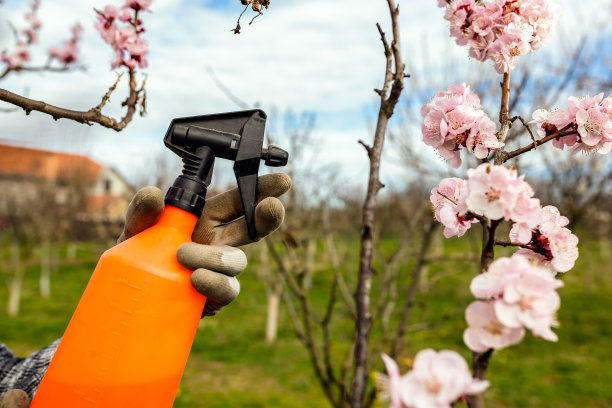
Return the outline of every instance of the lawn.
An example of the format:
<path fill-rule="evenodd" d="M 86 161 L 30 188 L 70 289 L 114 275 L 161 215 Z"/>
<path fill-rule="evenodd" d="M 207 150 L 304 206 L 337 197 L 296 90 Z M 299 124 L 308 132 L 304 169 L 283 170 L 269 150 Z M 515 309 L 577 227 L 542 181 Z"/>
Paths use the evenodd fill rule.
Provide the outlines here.
<path fill-rule="evenodd" d="M 520 344 L 495 353 L 491 361 L 489 378 L 492 384 L 486 393 L 487 407 L 572 407 L 591 408 L 612 406 L 612 314 L 612 259 L 604 253 L 604 244 L 584 241 L 581 245 L 581 256 L 575 269 L 562 276 L 566 286 L 560 290 L 562 305 L 559 315 L 561 326 L 556 330 L 560 339 L 558 343 L 550 343 L 530 335 Z M 179 407 L 296 407 L 329 407 L 312 372 L 308 356 L 294 336 L 292 326 L 286 313 L 282 310 L 277 343 L 269 345 L 264 342 L 266 299 L 265 288 L 248 269 L 241 278 L 243 292 L 237 301 L 214 318 L 205 318 L 201 322 L 174 406 Z M 19 355 L 26 355 L 49 343 L 61 335 L 95 265 L 97 254 L 94 246 L 84 244 L 78 254 L 78 262 L 64 263 L 52 277 L 52 297 L 45 300 L 38 295 L 38 271 L 36 266 L 29 267 L 26 274 L 19 317 L 9 317 L 6 313 L 7 285 L 0 287 L 0 340 L 6 343 Z M 462 343 L 463 311 L 472 300 L 467 288 L 471 272 L 446 277 L 417 298 L 414 322 L 438 323 L 428 330 L 409 333 L 402 355 L 407 360 L 424 347 L 454 349 L 469 359 L 469 352 Z M 316 303 L 323 303 L 330 277 L 323 268 L 314 275 L 312 292 Z M 338 322 L 337 340 L 350 337 L 350 325 Z M 461 252 L 460 239 L 446 242 L 446 251 Z M 411 262 L 400 266 L 400 276 L 408 276 Z M 257 256 L 252 256 L 250 270 L 258 267 Z M 432 266 L 431 274 L 444 268 Z M 382 370 L 380 362 L 375 369 Z"/>

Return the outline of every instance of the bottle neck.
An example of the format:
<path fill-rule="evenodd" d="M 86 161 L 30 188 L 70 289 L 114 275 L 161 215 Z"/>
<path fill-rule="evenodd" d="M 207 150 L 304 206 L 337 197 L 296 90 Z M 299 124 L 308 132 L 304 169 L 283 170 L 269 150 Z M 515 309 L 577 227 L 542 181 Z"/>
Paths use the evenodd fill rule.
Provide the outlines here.
<path fill-rule="evenodd" d="M 185 210 L 193 214 L 197 217 L 201 215 L 204 207 L 207 188 L 207 186 L 204 181 L 192 174 L 188 175 L 182 174 L 177 177 L 172 185 L 167 192 L 164 200 L 165 204 Z"/>
<path fill-rule="evenodd" d="M 171 205 L 166 205 L 159 220 L 156 225 L 159 226 L 174 229 L 183 233 L 191 237 L 196 224 L 198 220 L 198 217 L 190 212 Z"/>

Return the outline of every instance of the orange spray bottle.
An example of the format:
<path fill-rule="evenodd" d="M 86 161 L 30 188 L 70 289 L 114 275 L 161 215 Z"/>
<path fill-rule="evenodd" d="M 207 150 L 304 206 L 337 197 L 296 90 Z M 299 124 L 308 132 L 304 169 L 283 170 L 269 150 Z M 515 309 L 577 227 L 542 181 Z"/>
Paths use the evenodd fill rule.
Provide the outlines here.
<path fill-rule="evenodd" d="M 102 255 L 31 404 L 32 408 L 138 408 L 168 408 L 172 406 L 206 300 L 190 283 L 190 271 L 180 265 L 176 258 L 176 251 L 182 243 L 189 242 L 196 223 L 204 208 L 206 189 L 210 182 L 215 157 L 236 161 L 234 167 L 250 237 L 255 237 L 254 213 L 257 189 L 257 176 L 260 160 L 271 166 L 281 166 L 287 163 L 288 153 L 276 147 L 262 148 L 266 116 L 262 110 L 250 110 L 237 112 L 173 119 L 164 140 L 167 147 L 183 158 L 184 170 L 166 194 L 164 212 L 156 225 L 110 249 Z"/>

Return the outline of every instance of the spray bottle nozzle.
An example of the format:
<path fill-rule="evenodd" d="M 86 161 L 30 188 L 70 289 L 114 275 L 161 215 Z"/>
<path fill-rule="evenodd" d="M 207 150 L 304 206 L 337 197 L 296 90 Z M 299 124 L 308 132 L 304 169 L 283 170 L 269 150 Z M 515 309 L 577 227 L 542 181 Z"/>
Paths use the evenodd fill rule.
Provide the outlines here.
<path fill-rule="evenodd" d="M 284 150 L 272 145 L 267 148 L 262 149 L 261 159 L 265 161 L 265 165 L 272 167 L 278 167 L 285 166 L 288 161 L 288 153 Z"/>
<path fill-rule="evenodd" d="M 215 157 L 235 161 L 234 170 L 244 210 L 249 236 L 255 240 L 256 234 L 254 219 L 257 191 L 257 177 L 260 160 L 264 160 L 266 165 L 274 167 L 287 165 L 288 153 L 282 149 L 274 146 L 263 148 L 266 113 L 260 110 L 243 111 L 172 119 L 164 140 L 167 147 L 182 158 L 184 163 L 183 174 L 176 179 L 173 186 L 167 191 L 165 203 L 188 211 L 199 217 L 203 209 L 206 190 L 211 181 Z"/>

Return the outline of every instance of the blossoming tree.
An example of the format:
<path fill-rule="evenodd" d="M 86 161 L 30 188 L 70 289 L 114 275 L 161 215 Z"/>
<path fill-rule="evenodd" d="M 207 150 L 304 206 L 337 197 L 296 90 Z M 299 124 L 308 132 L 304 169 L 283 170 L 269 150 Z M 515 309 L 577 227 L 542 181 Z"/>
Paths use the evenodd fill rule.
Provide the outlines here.
<path fill-rule="evenodd" d="M 554 148 L 571 150 L 572 155 L 581 152 L 607 154 L 612 148 L 612 98 L 600 93 L 592 97 L 569 97 L 567 107 L 551 110 L 537 109 L 529 123 L 523 118 L 509 115 L 510 77 L 518 56 L 536 51 L 545 44 L 558 18 L 559 9 L 547 0 L 494 0 L 487 2 L 472 0 L 438 0 L 438 5 L 445 8 L 445 18 L 450 24 L 450 34 L 459 46 L 468 46 L 470 57 L 482 62 L 491 61 L 496 71 L 503 76 L 498 129 L 482 108 L 479 97 L 465 84 L 455 84 L 438 93 L 421 108 L 423 141 L 434 149 L 455 168 L 461 167 L 461 154 L 474 155 L 482 164 L 467 171 L 467 178 L 446 178 L 430 192 L 435 217 L 444 227 L 444 237 L 462 236 L 476 223 L 482 228 L 481 273 L 472 280 L 470 290 L 476 299 L 464 311 L 467 325 L 462 338 L 472 353 L 472 377 L 466 376 L 467 363 L 453 351 L 424 350 L 417 354 L 411 371 L 402 376 L 392 358 L 383 356 L 388 375 L 382 388 L 393 408 L 449 407 L 464 396 L 470 407 L 484 407 L 482 393 L 489 384 L 486 380 L 489 359 L 494 351 L 519 343 L 528 332 L 549 341 L 559 341 L 553 329 L 557 324 L 556 313 L 560 306 L 560 298 L 556 290 L 564 284 L 555 276 L 571 271 L 578 256 L 578 239 L 567 227 L 569 221 L 553 205 L 542 205 L 532 188 L 516 170 L 505 166 L 508 161 L 550 141 Z M 512 125 L 518 119 L 533 138 L 529 144 L 512 151 L 505 151 L 505 140 Z M 518 250 L 510 257 L 495 258 L 495 246 L 514 247 Z M 512 224 L 507 240 L 498 236 L 498 227 L 505 222 Z"/>
<path fill-rule="evenodd" d="M 38 111 L 49 115 L 56 119 L 63 118 L 90 125 L 96 123 L 117 131 L 123 130 L 131 121 L 140 107 L 140 114 L 144 116 L 146 104 L 145 78 L 138 85 L 137 68 L 143 69 L 147 67 L 148 42 L 142 36 L 145 31 L 142 20 L 144 13 L 149 11 L 152 0 L 127 0 L 119 7 L 108 5 L 102 10 L 94 10 L 97 14 L 96 28 L 105 42 L 111 46 L 114 54 L 110 68 L 121 72 L 115 82 L 102 97 L 99 104 L 86 111 L 78 111 L 45 103 L 0 88 L 0 100 L 7 102 L 21 108 L 28 114 L 32 111 Z M 3 49 L 0 54 L 0 80 L 10 75 L 30 71 L 50 71 L 54 72 L 67 71 L 77 68 L 80 60 L 79 43 L 83 29 L 82 25 L 78 23 L 71 27 L 72 37 L 61 45 L 50 47 L 47 52 L 48 58 L 44 65 L 31 65 L 33 47 L 37 44 L 42 24 L 37 14 L 41 4 L 39 0 L 33 0 L 29 6 L 29 10 L 25 15 L 28 26 L 19 32 L 14 29 L 15 46 L 11 49 Z M 119 120 L 102 114 L 102 110 L 125 72 L 128 76 L 128 97 L 121 103 L 125 108 L 124 116 Z"/>

